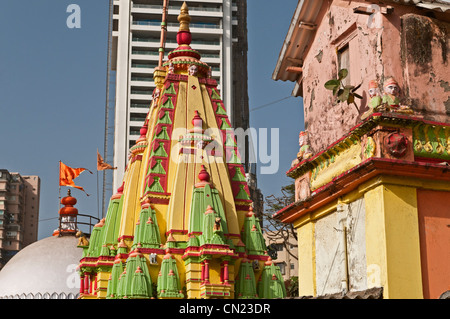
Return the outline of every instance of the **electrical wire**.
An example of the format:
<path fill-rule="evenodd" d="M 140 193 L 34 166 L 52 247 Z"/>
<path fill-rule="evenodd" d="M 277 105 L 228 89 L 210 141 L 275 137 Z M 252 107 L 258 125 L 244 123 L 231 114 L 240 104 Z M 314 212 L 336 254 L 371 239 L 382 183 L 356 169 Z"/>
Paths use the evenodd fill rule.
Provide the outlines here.
<path fill-rule="evenodd" d="M 285 97 L 281 99 L 265 104 L 251 109 L 250 108 L 250 112 L 260 109 L 261 109 L 268 106 L 278 103 L 294 96 L 288 96 L 286 97 Z"/>

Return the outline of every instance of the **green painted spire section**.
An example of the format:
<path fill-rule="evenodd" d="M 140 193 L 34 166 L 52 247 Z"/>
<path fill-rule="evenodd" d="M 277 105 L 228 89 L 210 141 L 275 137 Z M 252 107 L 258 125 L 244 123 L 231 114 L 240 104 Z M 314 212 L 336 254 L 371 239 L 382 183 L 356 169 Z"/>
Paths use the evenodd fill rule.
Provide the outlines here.
<path fill-rule="evenodd" d="M 156 135 L 155 135 L 154 139 L 169 140 L 170 138 L 167 132 L 167 128 L 168 127 L 164 126 L 160 129 L 162 130 Z"/>
<path fill-rule="evenodd" d="M 238 299 L 254 299 L 258 298 L 256 287 L 256 282 L 254 273 L 251 261 L 247 259 L 243 259 L 240 267 L 239 274 L 235 287 L 236 291 L 236 295 Z"/>
<path fill-rule="evenodd" d="M 284 283 L 283 277 L 280 270 L 278 266 L 274 265 L 272 261 L 266 262 L 266 264 L 261 275 L 260 280 L 258 286 L 258 294 L 260 298 L 268 299 L 279 298 L 286 298 L 286 289 Z"/>
<path fill-rule="evenodd" d="M 226 220 L 225 210 L 220 197 L 219 192 L 216 190 L 218 189 L 210 188 L 208 184 L 205 188 L 206 197 L 207 201 L 206 200 L 207 205 L 209 205 L 215 210 L 216 214 L 220 219 L 220 228 L 224 235 L 229 233 L 228 228 L 228 226 Z M 210 198 L 211 202 L 208 201 Z"/>
<path fill-rule="evenodd" d="M 200 242 L 202 245 L 202 241 L 205 243 L 210 243 L 211 240 L 213 236 L 216 215 L 214 211 L 210 205 L 205 212 L 204 215 L 203 225 L 202 230 L 202 234 L 200 237 Z"/>
<path fill-rule="evenodd" d="M 122 240 L 122 242 L 118 244 L 117 254 L 118 254 L 122 255 L 127 254 L 127 247 L 123 242 Z"/>
<path fill-rule="evenodd" d="M 222 118 L 222 122 L 221 127 L 222 130 L 230 129 L 231 128 L 226 119 L 227 118 Z"/>
<path fill-rule="evenodd" d="M 164 190 L 159 181 L 160 178 L 158 177 L 154 177 L 154 181 L 150 187 L 151 188 L 149 188 L 151 192 L 164 193 Z"/>
<path fill-rule="evenodd" d="M 246 182 L 246 179 L 242 172 L 241 167 L 239 166 L 235 166 L 235 174 L 233 178 L 231 179 L 234 181 Z"/>
<path fill-rule="evenodd" d="M 227 133 L 226 135 L 226 139 L 225 146 L 227 146 L 236 147 L 237 145 L 236 141 L 235 140 L 234 135 L 230 133 Z"/>
<path fill-rule="evenodd" d="M 237 155 L 236 151 L 234 148 L 231 152 L 232 155 L 231 156 L 229 160 L 228 159 L 228 164 L 241 164 L 241 162 L 238 156 Z"/>
<path fill-rule="evenodd" d="M 103 225 L 99 225 L 99 226 L 96 225 L 93 229 L 91 234 L 89 246 L 87 253 L 88 258 L 89 257 L 99 257 L 101 252 L 102 245 L 101 241 L 102 237 L 102 233 Z"/>
<path fill-rule="evenodd" d="M 194 186 L 192 199 L 191 203 L 190 214 L 189 233 L 196 232 L 201 232 L 201 227 L 203 219 L 203 215 L 205 206 L 204 199 L 204 188 L 195 188 Z M 203 209 L 203 214 L 202 212 Z"/>
<path fill-rule="evenodd" d="M 264 255 L 267 250 L 265 243 L 264 237 L 263 237 L 261 229 L 259 220 L 253 212 L 249 212 L 244 221 L 244 228 L 242 236 L 242 239 L 246 247 L 248 255 Z"/>
<path fill-rule="evenodd" d="M 102 251 L 100 252 L 101 256 L 113 256 L 115 248 L 112 246 L 117 246 L 117 241 L 122 211 L 123 197 L 122 195 L 120 198 L 115 198 L 111 199 L 109 204 L 108 209 L 105 220 L 105 223 L 101 232 Z"/>
<path fill-rule="evenodd" d="M 222 229 L 220 224 L 221 218 L 216 213 L 211 206 L 208 206 L 204 215 L 203 225 L 202 230 L 202 235 L 199 236 L 199 240 L 200 246 L 206 244 L 211 244 L 222 245 L 226 244 Z"/>
<path fill-rule="evenodd" d="M 246 200 L 250 200 L 250 196 L 249 195 L 245 189 L 245 184 L 240 184 L 239 187 L 240 189 L 237 195 L 236 194 L 236 199 Z"/>
<path fill-rule="evenodd" d="M 126 276 L 124 279 L 123 274 L 119 284 L 118 295 L 122 296 L 122 298 L 132 299 L 137 298 L 141 299 L 144 298 L 151 298 L 152 294 L 152 289 L 151 280 L 146 261 L 146 259 L 139 251 L 139 247 L 129 254 L 126 264 Z"/>
<path fill-rule="evenodd" d="M 109 256 L 110 254 L 110 250 L 108 246 L 109 245 L 103 244 L 100 251 L 100 256 Z"/>
<path fill-rule="evenodd" d="M 138 266 L 134 274 L 133 273 L 131 288 L 131 294 L 130 298 L 135 299 L 149 299 L 152 295 L 151 291 L 152 291 L 151 285 L 144 274 L 142 269 Z"/>
<path fill-rule="evenodd" d="M 117 292 L 118 288 L 119 278 L 123 272 L 123 268 L 122 261 L 118 258 L 117 258 L 113 265 L 107 288 L 107 294 L 106 298 L 109 299 L 116 299 L 117 297 Z"/>
<path fill-rule="evenodd" d="M 220 217 L 220 228 L 224 235 L 228 233 L 228 227 L 226 221 L 225 211 L 218 192 L 216 189 L 211 187 L 209 183 L 203 186 L 205 187 L 194 187 L 192 196 L 190 218 L 189 231 L 190 233 L 195 232 L 203 232 L 204 219 L 208 206 L 211 206 L 215 212 L 215 217 Z"/>
<path fill-rule="evenodd" d="M 162 117 L 158 119 L 157 124 L 172 124 L 172 120 L 170 119 L 170 115 L 169 111 L 165 111 L 163 116 Z"/>
<path fill-rule="evenodd" d="M 126 298 L 126 296 L 124 295 L 127 279 L 127 273 L 125 268 L 121 275 L 120 273 L 117 289 L 116 295 L 118 300 L 119 299 Z"/>
<path fill-rule="evenodd" d="M 150 173 L 161 174 L 166 174 L 166 172 L 164 168 L 161 163 L 162 163 L 162 160 L 160 159 L 156 159 L 156 161 L 155 165 L 151 168 Z"/>
<path fill-rule="evenodd" d="M 167 157 L 168 155 L 165 150 L 164 146 L 164 142 L 160 142 L 158 148 L 152 152 L 151 156 L 154 156 Z"/>
<path fill-rule="evenodd" d="M 174 106 L 172 101 L 172 97 L 169 96 L 166 101 L 162 104 L 162 108 L 173 109 L 174 109 Z"/>
<path fill-rule="evenodd" d="M 181 292 L 181 288 L 179 280 L 178 270 L 176 265 L 176 261 L 173 256 L 169 252 L 164 257 L 161 265 L 161 269 L 158 277 L 157 286 L 158 298 L 164 298 L 179 299 L 184 297 L 183 293 Z"/>
<path fill-rule="evenodd" d="M 219 115 L 227 115 L 227 114 L 221 103 L 218 102 L 217 105 L 217 109 L 216 114 Z"/>
<path fill-rule="evenodd" d="M 134 250 L 138 245 L 139 244 L 140 246 L 143 238 L 143 230 L 141 226 L 142 209 L 140 215 L 140 216 L 137 222 L 136 223 L 134 237 L 133 246 L 130 248 Z"/>
<path fill-rule="evenodd" d="M 212 89 L 211 99 L 218 100 L 222 99 L 221 98 L 217 91 L 215 90 L 217 89 Z"/>
<path fill-rule="evenodd" d="M 187 247 L 199 247 L 200 245 L 200 243 L 197 236 L 193 235 L 192 234 L 189 238 L 187 243 Z"/>
<path fill-rule="evenodd" d="M 165 89 L 167 90 L 164 91 L 164 94 L 176 94 L 176 92 L 174 88 L 174 84 L 172 82 L 169 87 Z"/>
<path fill-rule="evenodd" d="M 134 238 L 134 242 L 131 249 L 134 249 L 139 246 L 143 248 L 159 248 L 161 243 L 159 228 L 157 220 L 155 211 L 150 207 L 143 207 L 140 213 L 139 221 L 136 225 Z"/>

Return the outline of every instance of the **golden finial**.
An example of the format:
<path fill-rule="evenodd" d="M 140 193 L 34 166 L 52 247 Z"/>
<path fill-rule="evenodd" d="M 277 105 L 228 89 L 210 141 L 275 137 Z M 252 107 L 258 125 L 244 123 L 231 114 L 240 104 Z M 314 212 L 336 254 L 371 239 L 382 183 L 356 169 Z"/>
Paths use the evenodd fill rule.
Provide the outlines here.
<path fill-rule="evenodd" d="M 184 2 L 182 6 L 180 11 L 180 15 L 178 17 L 178 21 L 180 22 L 180 26 L 179 31 L 190 31 L 189 26 L 190 20 L 191 22 L 191 18 L 189 15 L 189 11 L 186 2 Z"/>

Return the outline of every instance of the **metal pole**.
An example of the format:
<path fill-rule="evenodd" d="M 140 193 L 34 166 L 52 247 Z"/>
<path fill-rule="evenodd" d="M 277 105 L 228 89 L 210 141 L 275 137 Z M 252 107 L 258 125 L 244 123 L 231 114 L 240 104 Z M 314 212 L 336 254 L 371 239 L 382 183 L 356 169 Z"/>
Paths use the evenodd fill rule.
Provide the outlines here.
<path fill-rule="evenodd" d="M 104 152 L 104 157 L 107 161 L 108 151 L 108 131 L 109 115 L 110 93 L 109 89 L 110 83 L 111 56 L 112 52 L 111 53 L 112 47 L 112 36 L 113 4 L 113 0 L 109 0 L 109 11 L 108 32 L 108 36 L 107 59 L 107 64 L 106 87 L 106 94 L 105 117 L 105 129 Z M 105 206 L 106 177 L 106 169 L 103 172 L 103 177 L 102 200 L 102 217 L 104 216 Z"/>
<path fill-rule="evenodd" d="M 164 59 L 165 47 L 166 36 L 167 28 L 167 15 L 169 0 L 164 0 L 161 27 L 161 35 L 159 53 L 159 62 L 158 67 L 162 67 L 163 59 Z"/>

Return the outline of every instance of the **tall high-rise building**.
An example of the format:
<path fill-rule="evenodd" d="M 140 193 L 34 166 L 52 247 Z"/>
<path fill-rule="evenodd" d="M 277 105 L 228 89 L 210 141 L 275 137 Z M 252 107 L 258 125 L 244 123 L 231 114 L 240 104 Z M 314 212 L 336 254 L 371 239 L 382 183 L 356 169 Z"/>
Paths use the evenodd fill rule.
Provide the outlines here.
<path fill-rule="evenodd" d="M 109 85 L 114 86 L 114 97 L 110 102 L 110 106 L 114 103 L 114 111 L 107 116 L 106 127 L 110 129 L 106 136 L 107 140 L 105 144 L 109 145 L 109 153 L 113 153 L 114 166 L 118 168 L 114 171 L 113 186 L 114 191 L 120 186 L 127 161 L 128 151 L 136 142 L 150 106 L 155 85 L 153 79 L 154 68 L 158 66 L 163 6 L 163 0 L 113 0 L 111 9 L 112 19 L 110 53 L 111 75 Z M 191 18 L 192 47 L 201 53 L 203 59 L 211 68 L 213 79 L 217 80 L 219 89 L 231 121 L 232 127 L 247 130 L 249 126 L 249 113 L 247 79 L 247 0 L 186 0 Z M 177 17 L 183 0 L 170 0 L 167 13 L 167 35 L 165 43 L 165 61 L 168 53 L 178 47 L 175 40 L 178 29 Z M 252 181 L 252 185 L 256 185 L 256 175 L 250 172 L 248 141 L 240 149 L 245 170 Z"/>
<path fill-rule="evenodd" d="M 13 255 L 26 246 L 36 241 L 38 234 L 39 203 L 40 191 L 40 178 L 37 176 L 22 176 L 18 173 L 11 173 L 5 169 L 0 169 L 0 269 Z"/>

